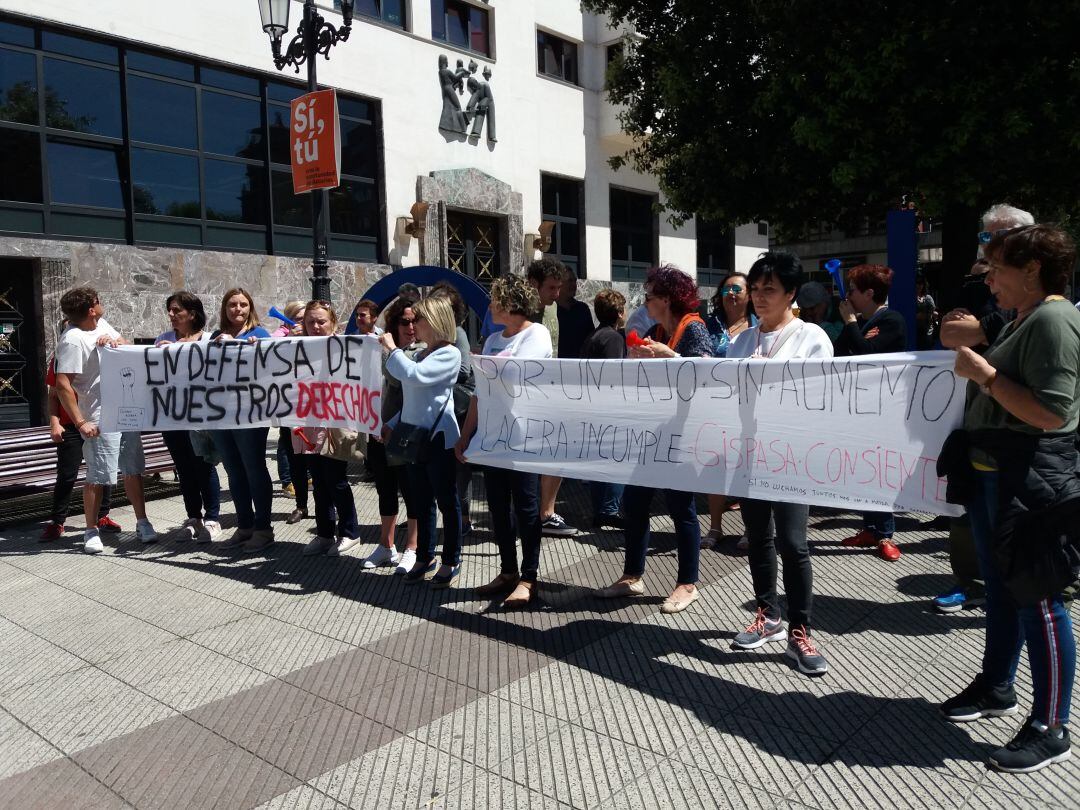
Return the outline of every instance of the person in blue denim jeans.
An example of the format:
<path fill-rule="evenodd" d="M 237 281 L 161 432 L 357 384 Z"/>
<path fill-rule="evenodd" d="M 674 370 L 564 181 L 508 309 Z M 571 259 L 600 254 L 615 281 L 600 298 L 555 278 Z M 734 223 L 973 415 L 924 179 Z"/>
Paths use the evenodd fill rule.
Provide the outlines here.
<path fill-rule="evenodd" d="M 244 551 L 252 552 L 263 550 L 274 542 L 274 533 L 271 524 L 273 485 L 266 463 L 268 427 L 227 430 L 212 430 L 213 442 L 220 453 L 229 479 L 229 486 L 237 518 L 237 530 L 222 544 L 222 548 L 243 547 Z M 270 337 L 269 332 L 260 325 L 254 302 L 250 293 L 241 288 L 234 288 L 227 291 L 223 297 L 220 312 L 219 329 L 212 334 L 211 341 L 245 340 L 252 342 Z"/>
<path fill-rule="evenodd" d="M 956 374 L 969 380 L 964 426 L 969 438 L 969 458 L 974 471 L 974 490 L 968 505 L 977 556 L 986 587 L 986 640 L 980 673 L 966 689 L 940 706 L 945 718 L 958 723 L 1018 712 L 1014 683 L 1020 654 L 1026 642 L 1034 695 L 1031 715 L 1012 741 L 989 755 L 990 766 L 1009 773 L 1029 773 L 1070 757 L 1068 722 L 1077 655 L 1071 621 L 1057 584 L 1034 600 L 1014 594 L 1016 567 L 1052 538 L 1032 536 L 1012 563 L 1007 581 L 998 563 L 999 528 L 1022 515 L 1038 516 L 1080 497 L 1080 462 L 1075 437 L 1080 418 L 1080 313 L 1061 295 L 1070 279 L 1076 255 L 1072 240 L 1058 227 L 1031 224 L 994 234 L 985 249 L 990 268 L 985 279 L 1002 308 L 1016 308 L 1017 316 L 1000 334 L 983 357 L 966 347 L 957 349 Z"/>

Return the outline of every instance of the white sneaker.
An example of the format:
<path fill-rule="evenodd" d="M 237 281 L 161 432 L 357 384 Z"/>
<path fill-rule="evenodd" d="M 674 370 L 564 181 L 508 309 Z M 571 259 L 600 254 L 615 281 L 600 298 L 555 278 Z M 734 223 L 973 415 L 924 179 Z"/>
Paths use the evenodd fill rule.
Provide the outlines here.
<path fill-rule="evenodd" d="M 361 538 L 354 538 L 342 537 L 338 539 L 337 544 L 326 552 L 328 556 L 335 557 L 345 553 L 363 542 Z"/>
<path fill-rule="evenodd" d="M 203 523 L 202 532 L 196 538 L 196 542 L 201 544 L 214 542 L 221 535 L 222 531 L 221 524 L 217 521 L 208 520 Z"/>
<path fill-rule="evenodd" d="M 397 566 L 394 571 L 394 576 L 403 576 L 413 568 L 416 562 L 416 550 L 407 549 L 401 552 Z"/>
<path fill-rule="evenodd" d="M 137 521 L 136 533 L 140 541 L 145 544 L 155 542 L 158 538 L 158 534 L 148 519 L 141 519 Z"/>
<path fill-rule="evenodd" d="M 399 562 L 401 558 L 396 549 L 379 545 L 363 562 L 362 567 L 365 569 L 372 569 L 383 566 L 393 565 Z M 415 552 L 411 552 L 414 560 L 415 560 Z"/>
<path fill-rule="evenodd" d="M 92 554 L 102 553 L 104 548 L 97 529 L 92 530 L 87 530 L 84 535 L 84 544 L 83 549 L 85 553 Z"/>
<path fill-rule="evenodd" d="M 182 525 L 178 541 L 197 540 L 202 532 L 203 528 L 203 524 L 201 520 L 196 518 L 187 518 Z"/>
<path fill-rule="evenodd" d="M 317 536 L 306 544 L 302 552 L 303 556 L 312 556 L 326 553 L 328 550 L 336 545 L 336 540 L 332 538 L 321 537 Z"/>

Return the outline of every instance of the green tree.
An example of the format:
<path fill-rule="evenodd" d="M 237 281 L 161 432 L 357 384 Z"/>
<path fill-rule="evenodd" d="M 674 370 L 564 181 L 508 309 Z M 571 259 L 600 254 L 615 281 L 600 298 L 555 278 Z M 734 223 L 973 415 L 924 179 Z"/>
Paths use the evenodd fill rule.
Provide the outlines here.
<path fill-rule="evenodd" d="M 1080 211 L 1080 50 L 1080 0 L 1066 0 L 1052 5 L 1025 0 L 854 3 L 849 0 L 583 0 L 583 7 L 632 25 L 639 37 L 608 70 L 609 99 L 624 106 L 622 126 L 637 139 L 630 151 L 612 160 L 657 176 L 675 220 L 698 214 L 727 223 L 768 220 L 793 237 L 813 223 L 851 224 L 867 217 L 879 219 L 908 191 L 923 199 L 923 212 L 947 218 L 946 238 L 962 239 L 969 258 L 977 213 L 990 204 L 1005 200 L 1034 211 L 1042 220 L 1069 219 Z"/>

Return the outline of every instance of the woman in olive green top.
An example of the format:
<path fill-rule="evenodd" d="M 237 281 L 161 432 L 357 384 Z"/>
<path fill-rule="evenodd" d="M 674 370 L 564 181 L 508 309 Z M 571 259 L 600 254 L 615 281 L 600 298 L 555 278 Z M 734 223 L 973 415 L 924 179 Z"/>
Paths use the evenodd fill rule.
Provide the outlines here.
<path fill-rule="evenodd" d="M 947 719 L 958 723 L 1018 712 L 1014 683 L 1020 652 L 1026 640 L 1034 691 L 1031 716 L 1011 743 L 990 754 L 990 765 L 1006 772 L 1026 773 L 1068 758 L 1070 747 L 1067 725 L 1075 667 L 1075 642 L 1067 608 L 1057 585 L 1046 586 L 1038 556 L 1056 537 L 1046 516 L 1060 513 L 1080 499 L 1076 437 L 1080 407 L 1080 313 L 1062 295 L 1075 263 L 1075 248 L 1066 233 L 1052 226 L 1032 225 L 999 232 L 985 249 L 991 267 L 985 278 L 1003 309 L 1016 309 L 1017 315 L 982 357 L 966 347 L 957 351 L 956 374 L 970 380 L 964 426 L 970 440 L 970 461 L 975 470 L 972 495 L 968 508 L 980 566 L 986 585 L 986 639 L 981 671 L 969 687 L 940 707 Z M 1011 558 L 1009 568 L 998 568 L 1003 539 L 1013 525 L 1022 549 Z M 1017 572 L 1034 573 L 1035 590 L 1018 586 Z"/>

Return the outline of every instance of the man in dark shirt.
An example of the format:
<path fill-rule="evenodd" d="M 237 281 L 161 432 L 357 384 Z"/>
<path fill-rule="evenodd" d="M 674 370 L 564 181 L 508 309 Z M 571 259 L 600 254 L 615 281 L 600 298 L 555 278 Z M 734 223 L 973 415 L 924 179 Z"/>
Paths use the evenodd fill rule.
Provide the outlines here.
<path fill-rule="evenodd" d="M 580 358 L 582 345 L 595 328 L 592 315 L 587 304 L 576 299 L 577 283 L 576 273 L 568 268 L 557 301 L 557 311 L 559 327 L 558 342 L 558 358 Z"/>

